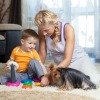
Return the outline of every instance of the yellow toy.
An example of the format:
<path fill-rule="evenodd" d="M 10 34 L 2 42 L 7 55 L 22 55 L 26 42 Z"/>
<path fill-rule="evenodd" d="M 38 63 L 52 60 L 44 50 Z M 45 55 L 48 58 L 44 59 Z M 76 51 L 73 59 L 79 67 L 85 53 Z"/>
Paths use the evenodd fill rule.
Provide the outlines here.
<path fill-rule="evenodd" d="M 41 83 L 39 82 L 35 82 L 35 86 L 41 86 Z"/>

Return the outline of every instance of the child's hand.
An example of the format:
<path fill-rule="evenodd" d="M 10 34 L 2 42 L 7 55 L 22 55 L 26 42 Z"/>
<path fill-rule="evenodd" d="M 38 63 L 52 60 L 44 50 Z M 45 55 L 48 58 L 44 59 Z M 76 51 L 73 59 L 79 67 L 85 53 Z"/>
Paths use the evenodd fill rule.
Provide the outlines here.
<path fill-rule="evenodd" d="M 3 66 L 4 70 L 8 70 L 10 68 L 7 67 L 7 63 L 4 63 Z"/>
<path fill-rule="evenodd" d="M 41 82 L 42 86 L 45 86 L 49 85 L 49 80 L 47 76 L 42 76 L 41 78 Z"/>
<path fill-rule="evenodd" d="M 10 59 L 5 63 L 3 65 L 4 70 L 9 70 L 9 66 L 8 63 L 13 60 Z"/>

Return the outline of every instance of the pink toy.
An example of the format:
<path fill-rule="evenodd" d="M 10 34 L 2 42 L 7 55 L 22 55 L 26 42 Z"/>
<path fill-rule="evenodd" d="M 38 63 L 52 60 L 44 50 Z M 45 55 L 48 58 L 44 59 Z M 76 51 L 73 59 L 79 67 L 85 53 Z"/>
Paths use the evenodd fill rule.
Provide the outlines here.
<path fill-rule="evenodd" d="M 6 85 L 9 86 L 16 86 L 16 87 L 20 85 L 20 82 L 7 82 Z"/>
<path fill-rule="evenodd" d="M 7 66 L 11 71 L 11 80 L 6 83 L 7 86 L 16 86 L 16 87 L 20 85 L 20 81 L 19 83 L 16 79 L 15 72 L 15 70 L 17 70 L 19 66 L 18 65 L 17 63 L 13 61 L 9 61 Z"/>

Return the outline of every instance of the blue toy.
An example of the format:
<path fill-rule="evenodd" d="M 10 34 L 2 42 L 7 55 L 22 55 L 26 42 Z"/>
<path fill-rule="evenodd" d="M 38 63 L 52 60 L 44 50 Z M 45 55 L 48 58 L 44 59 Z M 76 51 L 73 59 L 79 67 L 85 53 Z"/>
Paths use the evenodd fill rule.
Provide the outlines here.
<path fill-rule="evenodd" d="M 27 83 L 25 82 L 29 83 L 33 81 L 30 79 L 25 79 L 20 82 L 22 83 Z"/>

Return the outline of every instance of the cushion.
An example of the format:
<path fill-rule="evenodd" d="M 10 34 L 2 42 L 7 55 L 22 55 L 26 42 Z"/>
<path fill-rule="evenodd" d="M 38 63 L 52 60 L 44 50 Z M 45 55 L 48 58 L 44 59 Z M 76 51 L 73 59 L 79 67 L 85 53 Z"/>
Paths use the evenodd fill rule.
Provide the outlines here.
<path fill-rule="evenodd" d="M 22 30 L 22 26 L 21 26 L 17 24 L 0 24 L 0 30 Z"/>

